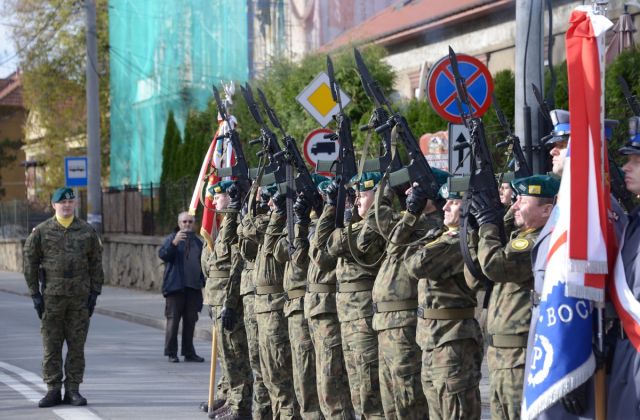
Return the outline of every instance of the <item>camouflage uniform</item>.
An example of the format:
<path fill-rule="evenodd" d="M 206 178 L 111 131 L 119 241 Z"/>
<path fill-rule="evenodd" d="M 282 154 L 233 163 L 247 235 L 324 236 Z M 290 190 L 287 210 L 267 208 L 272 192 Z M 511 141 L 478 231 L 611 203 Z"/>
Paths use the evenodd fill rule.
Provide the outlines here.
<path fill-rule="evenodd" d="M 292 369 L 291 349 L 286 318 L 283 311 L 286 299 L 286 294 L 283 286 L 284 264 L 279 263 L 275 258 L 276 246 L 282 234 L 286 218 L 272 211 L 263 242 L 259 248 L 254 274 L 255 296 L 255 310 L 258 327 L 260 361 L 264 383 L 269 392 L 272 406 L 273 417 L 282 419 L 299 418 L 299 407 L 294 391 Z"/>
<path fill-rule="evenodd" d="M 410 275 L 419 280 L 418 285 L 419 306 L 418 311 L 417 341 L 422 350 L 422 386 L 428 402 L 430 419 L 480 419 L 481 410 L 479 384 L 481 376 L 481 366 L 483 355 L 483 342 L 480 327 L 474 316 L 478 283 L 468 284 L 465 278 L 463 258 L 460 249 L 460 242 L 457 229 L 450 229 L 419 249 L 409 248 L 405 264 Z"/>
<path fill-rule="evenodd" d="M 541 229 L 516 230 L 512 233 L 510 242 L 504 247 L 501 242 L 498 227 L 492 224 L 485 224 L 480 227 L 479 232 L 478 258 L 483 271 L 491 281 L 495 282 L 490 298 L 488 309 L 488 323 L 487 327 L 489 344 L 487 356 L 490 378 L 490 395 L 492 419 L 519 419 L 521 410 L 527 339 L 531 317 L 530 291 L 533 286 L 533 275 L 530 264 L 531 250 L 536 241 Z"/>
<path fill-rule="evenodd" d="M 378 419 L 385 418 L 380 392 L 378 345 L 377 335 L 372 326 L 373 310 L 371 293 L 374 279 L 379 267 L 380 258 L 387 242 L 364 219 L 351 224 L 350 228 L 334 230 L 327 244 L 329 253 L 338 259 L 336 273 L 339 283 L 336 298 L 338 317 L 342 334 L 342 345 L 351 391 L 351 399 L 355 409 L 365 418 Z M 393 218 L 389 207 L 383 206 L 380 211 L 386 224 Z M 371 223 L 375 223 L 373 209 L 370 209 L 367 217 Z M 395 409 L 393 405 L 388 409 L 389 418 L 395 418 Z M 362 266 L 353 257 L 352 252 L 363 262 L 373 267 Z"/>
<path fill-rule="evenodd" d="M 61 390 L 63 378 L 62 367 L 62 347 L 66 340 L 67 352 L 64 365 L 65 377 L 64 382 L 66 391 L 77 390 L 82 382 L 85 367 L 84 348 L 89 326 L 88 300 L 90 293 L 100 294 L 104 278 L 102 267 L 102 245 L 93 227 L 76 217 L 66 229 L 53 217 L 36 227 L 26 240 L 24 247 L 24 273 L 30 295 L 39 293 L 38 276 L 39 265 L 45 270 L 46 286 L 43 292 L 44 298 L 44 313 L 42 317 L 41 330 L 44 348 L 43 367 L 43 379 L 49 390 Z"/>
<path fill-rule="evenodd" d="M 240 252 L 245 263 L 241 276 L 240 294 L 242 298 L 245 327 L 249 352 L 249 359 L 253 374 L 253 394 L 252 415 L 255 420 L 272 418 L 271 407 L 268 390 L 264 384 L 260 364 L 258 337 L 258 329 L 254 307 L 255 301 L 253 275 L 258 246 L 263 241 L 263 233 L 268 223 L 269 216 L 264 214 L 253 217 L 247 214 L 241 220 L 238 230 Z"/>
<path fill-rule="evenodd" d="M 305 419 L 323 419 L 320 408 L 316 383 L 316 362 L 314 348 L 308 323 L 304 315 L 304 300 L 309 262 L 309 242 L 308 238 L 309 226 L 302 224 L 295 224 L 294 229 L 294 252 L 289 256 L 289 242 L 287 236 L 281 237 L 276 248 L 275 256 L 279 263 L 285 264 L 283 284 L 286 295 L 284 307 L 284 314 L 288 322 L 288 330 L 291 347 L 293 380 L 295 392 L 300 408 L 300 415 Z"/>
<path fill-rule="evenodd" d="M 442 215 L 438 213 L 430 215 L 421 215 L 411 223 L 407 223 L 407 216 L 400 220 L 394 227 L 390 235 L 390 240 L 386 248 L 386 254 L 375 280 L 372 295 L 374 306 L 373 327 L 378 333 L 381 396 L 385 413 L 389 412 L 388 407 L 394 404 L 397 417 L 401 419 L 418 419 L 427 417 L 427 402 L 422 390 L 420 379 L 421 361 L 421 352 L 416 342 L 416 333 L 418 298 L 416 282 L 411 279 L 404 265 L 403 258 L 406 247 L 403 245 L 424 237 L 427 232 L 442 225 Z M 380 189 L 375 194 L 382 194 Z"/>
<path fill-rule="evenodd" d="M 345 366 L 345 356 L 341 342 L 341 327 L 336 310 L 336 258 L 327 252 L 327 241 L 335 226 L 335 207 L 326 205 L 319 220 L 311 241 L 309 254 L 311 259 L 308 272 L 309 285 L 305 299 L 305 314 L 308 319 L 316 352 L 316 367 L 318 386 L 318 393 L 323 414 L 327 419 L 354 419 L 352 400 L 349 396 L 349 381 L 346 374 L 348 370 Z"/>
<path fill-rule="evenodd" d="M 218 322 L 223 307 L 233 309 L 237 317 L 237 321 L 231 331 L 226 330 L 219 322 L 216 331 L 218 342 L 218 355 L 223 374 L 228 384 L 228 390 L 226 394 L 226 404 L 241 415 L 248 415 L 251 411 L 251 403 L 253 379 L 248 358 L 248 345 L 243 320 L 242 307 L 240 299 L 240 277 L 243 266 L 237 243 L 238 212 L 229 212 L 225 216 L 214 244 L 213 251 L 207 250 L 202 252 L 203 274 L 207 277 L 204 303 L 211 306 L 214 322 Z"/>

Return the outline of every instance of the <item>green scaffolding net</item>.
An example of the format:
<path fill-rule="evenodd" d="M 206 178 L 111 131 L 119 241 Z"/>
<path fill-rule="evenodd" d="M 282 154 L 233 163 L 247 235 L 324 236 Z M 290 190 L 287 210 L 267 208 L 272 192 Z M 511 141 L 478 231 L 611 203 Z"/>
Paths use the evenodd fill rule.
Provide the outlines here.
<path fill-rule="evenodd" d="M 161 174 L 163 139 L 168 113 L 173 110 L 179 129 L 183 132 L 189 109 L 203 110 L 212 96 L 211 85 L 230 80 L 246 81 L 249 73 L 248 48 L 247 3 L 243 1 L 215 0 L 109 0 L 110 51 L 110 131 L 110 184 L 114 186 L 143 184 L 159 181 Z"/>

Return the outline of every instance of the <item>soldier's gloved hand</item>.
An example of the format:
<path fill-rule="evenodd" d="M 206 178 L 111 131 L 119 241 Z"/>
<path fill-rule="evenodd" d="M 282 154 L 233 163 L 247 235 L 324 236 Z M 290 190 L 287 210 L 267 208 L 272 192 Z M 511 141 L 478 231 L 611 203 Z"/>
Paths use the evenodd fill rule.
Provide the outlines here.
<path fill-rule="evenodd" d="M 306 197 L 303 193 L 300 193 L 297 198 L 294 204 L 293 208 L 295 217 L 294 221 L 297 224 L 308 226 L 311 220 L 310 217 L 311 206 Z"/>
<path fill-rule="evenodd" d="M 477 192 L 473 194 L 470 212 L 474 217 L 480 226 L 488 223 L 498 225 L 502 222 L 503 216 L 503 209 L 501 203 L 499 207 L 489 199 L 488 195 L 484 192 Z"/>
<path fill-rule="evenodd" d="M 221 321 L 223 328 L 228 331 L 232 331 L 236 323 L 236 315 L 233 309 L 229 308 L 223 307 L 221 313 Z"/>
<path fill-rule="evenodd" d="M 91 317 L 94 311 L 97 301 L 98 295 L 99 294 L 95 292 L 91 292 L 88 299 L 88 303 L 87 305 L 89 312 L 89 316 Z"/>
<path fill-rule="evenodd" d="M 338 193 L 340 187 L 337 182 L 334 180 L 326 187 L 325 191 L 326 195 L 326 204 L 332 206 L 336 206 Z"/>
<path fill-rule="evenodd" d="M 579 416 L 585 413 L 587 409 L 587 403 L 589 381 L 587 381 L 561 399 L 562 403 L 564 407 L 567 412 L 574 415 Z"/>
<path fill-rule="evenodd" d="M 264 212 L 268 212 L 269 211 L 269 207 L 268 203 L 271 198 L 270 194 L 263 190 L 260 193 L 260 198 L 258 204 L 259 211 L 260 210 Z"/>
<path fill-rule="evenodd" d="M 284 216 L 285 214 L 286 216 L 286 195 L 279 192 L 277 192 L 277 193 L 273 195 L 272 199 L 275 206 L 275 210 L 276 214 Z"/>
<path fill-rule="evenodd" d="M 227 190 L 230 200 L 228 208 L 234 210 L 241 210 L 241 197 L 242 195 L 240 189 L 234 182 Z"/>
<path fill-rule="evenodd" d="M 414 183 L 409 194 L 408 195 L 406 201 L 406 208 L 408 212 L 414 215 L 418 215 L 422 213 L 426 205 L 429 198 L 425 190 L 418 184 Z"/>
<path fill-rule="evenodd" d="M 44 302 L 43 297 L 39 291 L 31 296 L 33 301 L 34 307 L 36 311 L 39 318 L 40 319 L 42 319 L 42 317 L 44 310 Z"/>

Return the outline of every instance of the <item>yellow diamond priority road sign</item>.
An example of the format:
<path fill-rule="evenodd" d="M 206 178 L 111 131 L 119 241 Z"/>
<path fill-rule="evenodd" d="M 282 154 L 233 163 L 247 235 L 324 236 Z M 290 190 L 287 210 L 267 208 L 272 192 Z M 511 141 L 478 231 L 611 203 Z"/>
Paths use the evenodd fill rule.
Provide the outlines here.
<path fill-rule="evenodd" d="M 296 98 L 306 111 L 324 128 L 330 122 L 332 118 L 339 110 L 338 104 L 332 98 L 328 76 L 325 72 L 321 72 Z M 350 98 L 346 95 L 344 91 L 340 90 L 340 95 L 343 108 L 350 102 Z"/>

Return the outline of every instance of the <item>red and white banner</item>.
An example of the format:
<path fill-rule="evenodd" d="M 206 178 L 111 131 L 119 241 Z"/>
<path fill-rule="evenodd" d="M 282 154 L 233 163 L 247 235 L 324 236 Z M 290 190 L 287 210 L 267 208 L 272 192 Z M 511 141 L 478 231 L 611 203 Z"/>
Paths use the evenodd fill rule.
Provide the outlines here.
<path fill-rule="evenodd" d="M 591 7 L 583 6 L 575 9 L 570 17 L 570 26 L 566 35 L 567 68 L 569 83 L 569 109 L 571 121 L 571 133 L 569 151 L 571 164 L 563 173 L 563 183 L 568 182 L 564 205 L 569 208 L 567 223 L 567 227 L 569 262 L 569 272 L 574 274 L 568 276 L 566 288 L 567 296 L 587 299 L 603 302 L 605 281 L 608 270 L 608 214 L 610 207 L 607 179 L 606 148 L 604 133 L 604 74 L 605 32 L 613 24 L 604 16 L 591 13 Z"/>

